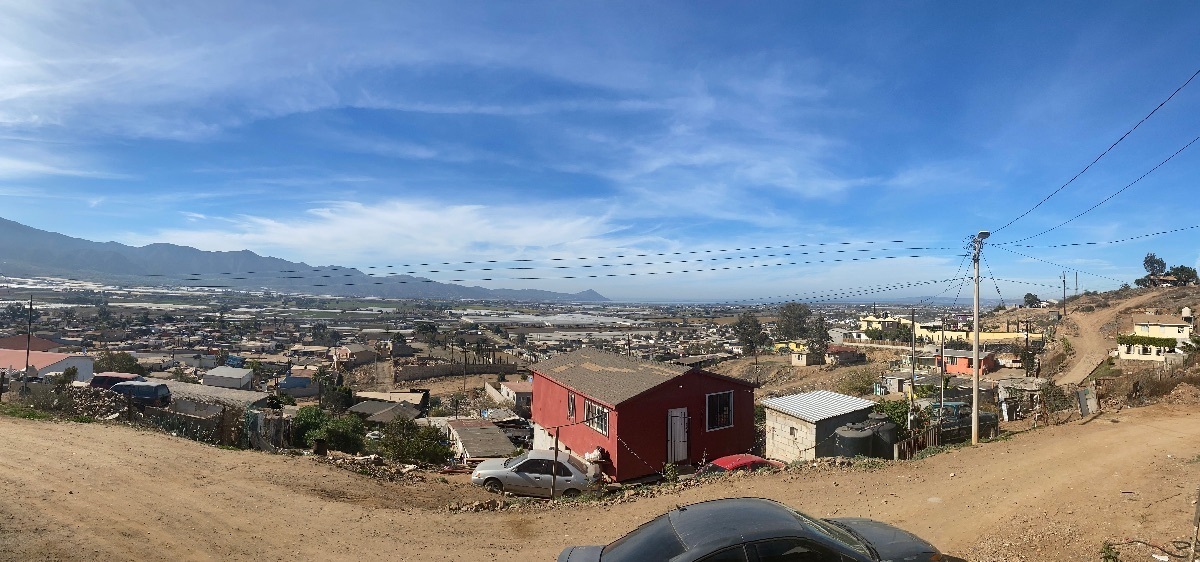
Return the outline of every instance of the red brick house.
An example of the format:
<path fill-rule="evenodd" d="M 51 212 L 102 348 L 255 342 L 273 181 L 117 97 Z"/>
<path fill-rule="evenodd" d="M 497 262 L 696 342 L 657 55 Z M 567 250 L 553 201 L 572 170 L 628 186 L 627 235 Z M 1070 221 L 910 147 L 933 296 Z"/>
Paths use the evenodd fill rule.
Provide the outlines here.
<path fill-rule="evenodd" d="M 657 473 L 668 463 L 696 463 L 731 454 L 750 452 L 755 442 L 753 383 L 687 366 L 647 361 L 594 349 L 583 349 L 554 357 L 532 366 L 533 376 L 532 421 L 551 435 L 558 434 L 560 446 L 582 455 L 600 446 L 608 452 L 610 464 L 603 469 L 618 481 L 625 481 Z"/>

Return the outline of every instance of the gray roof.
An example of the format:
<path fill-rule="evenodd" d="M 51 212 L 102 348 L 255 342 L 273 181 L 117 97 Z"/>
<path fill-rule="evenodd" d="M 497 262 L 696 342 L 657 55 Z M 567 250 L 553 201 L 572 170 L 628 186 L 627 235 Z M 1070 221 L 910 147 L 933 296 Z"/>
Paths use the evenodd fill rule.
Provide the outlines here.
<path fill-rule="evenodd" d="M 531 370 L 580 393 L 614 406 L 692 370 L 692 367 L 637 359 L 632 357 L 590 348 L 586 348 L 559 355 L 531 366 Z"/>
<path fill-rule="evenodd" d="M 370 416 L 397 406 L 397 402 L 388 402 L 373 400 L 364 400 L 349 408 L 348 411 L 363 414 Z"/>
<path fill-rule="evenodd" d="M 367 422 L 388 424 L 398 418 L 403 418 L 411 420 L 419 417 L 421 413 L 418 408 L 406 402 L 399 403 L 388 403 L 390 407 L 375 413 L 366 418 Z"/>
<path fill-rule="evenodd" d="M 461 419 L 448 422 L 449 427 L 461 445 L 468 458 L 498 458 L 509 457 L 516 447 L 512 443 L 501 429 L 490 422 L 476 419 Z"/>
<path fill-rule="evenodd" d="M 864 399 L 824 390 L 819 390 L 807 393 L 770 398 L 762 401 L 764 407 L 813 423 L 868 408 L 874 407 L 875 403 L 869 400 Z"/>
<path fill-rule="evenodd" d="M 215 403 L 239 407 L 265 402 L 269 395 L 267 393 L 210 386 L 169 380 L 163 381 L 171 391 L 173 399 L 184 399 L 202 402 Z"/>
<path fill-rule="evenodd" d="M 218 366 L 208 371 L 205 375 L 207 377 L 217 377 L 237 379 L 240 380 L 253 371 L 249 369 L 236 368 L 228 366 Z"/>

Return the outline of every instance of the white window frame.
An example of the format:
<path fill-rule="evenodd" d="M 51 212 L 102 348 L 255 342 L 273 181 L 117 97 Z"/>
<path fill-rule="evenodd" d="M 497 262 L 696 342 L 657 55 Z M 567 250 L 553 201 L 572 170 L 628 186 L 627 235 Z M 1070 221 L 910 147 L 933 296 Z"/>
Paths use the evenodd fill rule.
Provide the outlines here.
<path fill-rule="evenodd" d="M 706 431 L 717 431 L 730 428 L 734 426 L 734 390 L 706 394 L 706 403 L 705 407 L 706 417 Z M 729 421 L 728 425 L 714 427 L 713 413 L 710 408 L 710 403 L 711 397 L 720 395 L 729 395 Z"/>
<path fill-rule="evenodd" d="M 589 399 L 585 398 L 585 424 L 594 430 L 606 436 L 609 436 L 610 409 Z"/>
<path fill-rule="evenodd" d="M 567 397 L 567 419 L 573 421 L 575 420 L 576 414 L 576 402 L 577 398 L 574 392 L 568 390 Z"/>

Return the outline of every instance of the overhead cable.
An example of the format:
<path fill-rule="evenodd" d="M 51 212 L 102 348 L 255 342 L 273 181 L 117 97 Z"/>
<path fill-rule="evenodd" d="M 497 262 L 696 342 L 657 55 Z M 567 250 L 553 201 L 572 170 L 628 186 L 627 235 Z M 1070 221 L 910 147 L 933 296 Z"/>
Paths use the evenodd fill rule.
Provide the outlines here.
<path fill-rule="evenodd" d="M 993 246 L 1004 251 L 1012 253 L 1020 256 L 1038 261 L 1064 269 L 1088 275 L 1121 283 L 1126 283 L 1123 280 L 1092 273 L 1052 262 L 1016 251 L 1003 246 Z"/>
<path fill-rule="evenodd" d="M 1079 218 L 1097 208 L 1139 182 L 1188 148 L 1195 143 L 1200 140 L 1200 136 L 1197 136 L 1164 160 L 1131 182 L 1091 207 L 1069 219 L 1055 226 L 1033 235 L 1009 242 L 1004 242 L 996 244 L 1012 244 L 1029 240 L 1038 237 L 1055 230 Z"/>
<path fill-rule="evenodd" d="M 1072 183 L 1101 159 L 1145 122 L 1167 103 L 1172 99 L 1194 79 L 1200 74 L 1200 68 L 1181 85 L 1136 124 L 1126 132 L 1079 172 L 1032 207 L 999 228 L 991 230 L 993 234 L 1006 228 L 1029 214 Z"/>

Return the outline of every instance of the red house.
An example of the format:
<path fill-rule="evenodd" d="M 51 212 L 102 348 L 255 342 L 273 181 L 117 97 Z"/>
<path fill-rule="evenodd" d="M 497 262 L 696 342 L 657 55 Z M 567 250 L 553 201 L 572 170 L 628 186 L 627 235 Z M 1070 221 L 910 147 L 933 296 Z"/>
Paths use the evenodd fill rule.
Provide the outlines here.
<path fill-rule="evenodd" d="M 582 455 L 600 446 L 608 452 L 610 464 L 603 469 L 618 481 L 625 481 L 657 473 L 668 463 L 696 463 L 731 454 L 750 452 L 755 442 L 753 383 L 686 366 L 648 361 L 594 349 L 583 349 L 554 357 L 533 366 L 533 390 L 532 421 L 551 435 L 558 434 L 560 445 Z"/>

